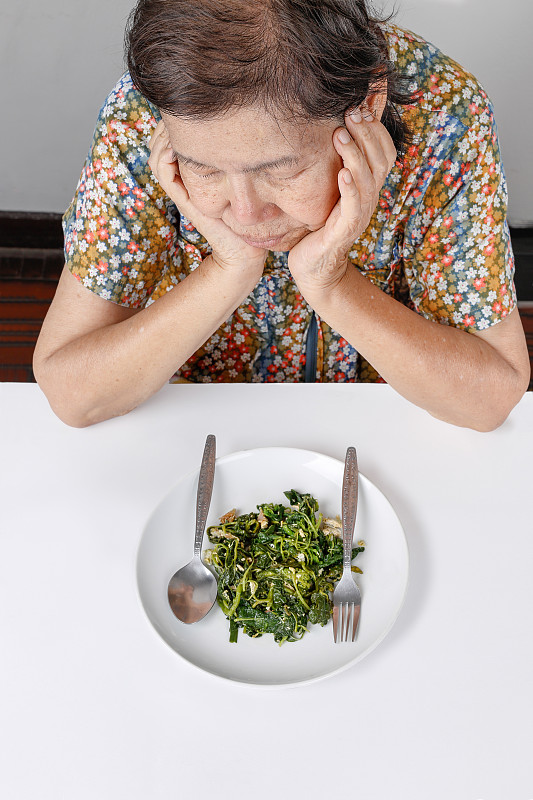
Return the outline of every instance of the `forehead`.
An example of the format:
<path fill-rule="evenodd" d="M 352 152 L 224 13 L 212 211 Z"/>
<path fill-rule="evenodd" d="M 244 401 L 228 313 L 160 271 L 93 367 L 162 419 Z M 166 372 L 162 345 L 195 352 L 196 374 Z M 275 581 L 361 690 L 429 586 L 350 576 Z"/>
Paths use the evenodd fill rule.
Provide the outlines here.
<path fill-rule="evenodd" d="M 244 108 L 235 110 L 216 118 L 205 120 L 177 118 L 164 113 L 162 117 L 168 132 L 174 150 L 191 160 L 204 164 L 226 169 L 240 169 L 252 167 L 256 164 L 283 159 L 304 162 L 319 158 L 331 142 L 331 135 L 337 124 L 332 121 L 298 120 L 277 118 L 258 108 Z"/>

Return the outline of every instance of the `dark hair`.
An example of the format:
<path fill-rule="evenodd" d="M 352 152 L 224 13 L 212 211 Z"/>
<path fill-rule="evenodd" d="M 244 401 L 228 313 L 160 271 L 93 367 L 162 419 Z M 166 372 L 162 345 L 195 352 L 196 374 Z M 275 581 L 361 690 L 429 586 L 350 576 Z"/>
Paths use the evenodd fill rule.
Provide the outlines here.
<path fill-rule="evenodd" d="M 413 98 L 406 88 L 406 78 L 397 72 L 389 57 L 387 41 L 379 24 L 390 20 L 371 16 L 365 0 L 182 0 L 139 0 L 128 20 L 125 40 L 127 65 L 134 84 L 146 98 L 162 111 L 178 117 L 205 119 L 221 115 L 232 108 L 260 104 L 271 113 L 283 112 L 300 119 L 343 119 L 346 111 L 361 104 L 367 96 L 378 93 L 387 81 L 387 101 L 381 120 L 391 135 L 399 155 L 403 155 L 412 138 L 397 106 L 412 103 Z"/>

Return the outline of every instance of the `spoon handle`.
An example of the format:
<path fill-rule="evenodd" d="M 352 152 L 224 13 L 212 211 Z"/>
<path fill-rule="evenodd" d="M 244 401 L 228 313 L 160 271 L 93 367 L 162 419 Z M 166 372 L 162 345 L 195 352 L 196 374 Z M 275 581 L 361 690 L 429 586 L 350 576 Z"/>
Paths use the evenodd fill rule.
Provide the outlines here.
<path fill-rule="evenodd" d="M 211 499 L 214 479 L 216 451 L 216 440 L 214 435 L 208 435 L 206 441 L 200 471 L 198 483 L 196 510 L 196 527 L 194 547 L 194 555 L 200 558 L 201 546 Z"/>

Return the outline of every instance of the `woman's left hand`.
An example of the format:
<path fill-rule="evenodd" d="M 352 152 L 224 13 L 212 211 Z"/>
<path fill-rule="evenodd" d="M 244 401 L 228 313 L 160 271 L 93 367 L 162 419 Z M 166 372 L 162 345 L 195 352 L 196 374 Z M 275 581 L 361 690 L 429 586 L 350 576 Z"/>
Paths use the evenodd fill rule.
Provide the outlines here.
<path fill-rule="evenodd" d="M 348 255 L 354 243 L 367 227 L 377 204 L 380 191 L 397 155 L 392 138 L 382 123 L 374 117 L 370 111 L 363 108 L 364 118 L 359 110 L 345 116 L 346 126 L 336 129 L 333 135 L 333 145 L 343 161 L 343 166 L 338 175 L 340 198 L 332 210 L 323 227 L 305 236 L 289 253 L 288 262 L 289 268 L 302 294 L 310 300 L 339 282 L 345 273 L 348 265 Z"/>

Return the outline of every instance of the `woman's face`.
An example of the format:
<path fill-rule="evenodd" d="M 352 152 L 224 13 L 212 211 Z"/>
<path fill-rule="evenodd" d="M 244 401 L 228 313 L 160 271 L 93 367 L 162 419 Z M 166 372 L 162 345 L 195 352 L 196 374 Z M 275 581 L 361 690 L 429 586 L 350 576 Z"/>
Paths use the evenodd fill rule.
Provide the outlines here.
<path fill-rule="evenodd" d="M 162 115 L 177 161 L 181 177 L 193 203 L 205 215 L 220 219 L 248 244 L 276 251 L 289 251 L 308 233 L 323 226 L 339 196 L 337 177 L 342 163 L 332 144 L 332 133 L 340 125 L 334 121 L 297 123 L 279 122 L 258 108 L 244 108 L 209 121 L 186 120 L 166 114 Z"/>

